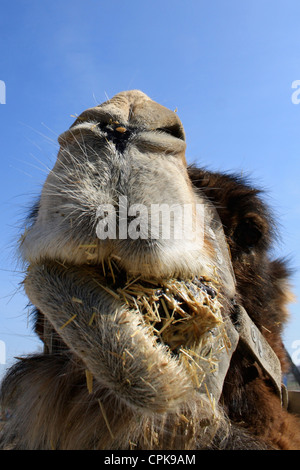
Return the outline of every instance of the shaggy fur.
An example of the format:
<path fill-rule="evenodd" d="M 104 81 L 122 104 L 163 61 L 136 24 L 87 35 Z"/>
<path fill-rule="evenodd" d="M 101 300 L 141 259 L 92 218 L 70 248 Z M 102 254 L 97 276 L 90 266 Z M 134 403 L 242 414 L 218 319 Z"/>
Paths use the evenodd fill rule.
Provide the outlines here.
<path fill-rule="evenodd" d="M 6 449 L 300 449 L 300 424 L 298 419 L 283 409 L 270 381 L 254 360 L 238 348 L 233 355 L 218 405 L 212 406 L 211 399 L 192 380 L 185 362 L 158 340 L 140 312 L 131 309 L 103 285 L 102 267 L 111 257 L 118 260 L 120 273 L 150 279 L 189 279 L 201 276 L 218 279 L 224 318 L 230 316 L 234 319 L 234 302 L 242 304 L 277 355 L 285 372 L 287 363 L 281 337 L 288 316 L 286 307 L 290 297 L 288 270 L 283 261 L 269 259 L 274 235 L 274 224 L 259 192 L 240 178 L 186 167 L 184 132 L 177 115 L 157 104 L 139 91 L 123 92 L 101 106 L 85 111 L 60 139 L 61 148 L 56 165 L 46 181 L 40 200 L 33 210 L 21 244 L 21 252 L 29 268 L 24 284 L 27 295 L 34 306 L 35 331 L 44 343 L 44 353 L 21 359 L 8 371 L 1 388 L 1 405 L 13 411 L 1 434 L 0 447 Z M 94 236 L 99 204 L 111 204 L 120 210 L 117 200 L 120 195 L 126 196 L 131 204 L 167 203 L 176 207 L 185 204 L 204 206 L 204 233 L 190 241 L 172 238 L 155 240 L 99 240 Z"/>

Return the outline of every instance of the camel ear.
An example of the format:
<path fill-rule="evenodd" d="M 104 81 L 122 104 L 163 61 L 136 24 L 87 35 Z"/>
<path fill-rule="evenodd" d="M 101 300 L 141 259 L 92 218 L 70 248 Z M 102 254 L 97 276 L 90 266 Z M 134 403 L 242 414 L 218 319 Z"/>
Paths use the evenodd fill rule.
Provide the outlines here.
<path fill-rule="evenodd" d="M 233 233 L 232 237 L 235 243 L 246 252 L 251 250 L 256 247 L 263 238 L 267 236 L 268 228 L 265 222 L 259 215 L 255 214 L 246 214 L 248 215 L 239 221 Z"/>

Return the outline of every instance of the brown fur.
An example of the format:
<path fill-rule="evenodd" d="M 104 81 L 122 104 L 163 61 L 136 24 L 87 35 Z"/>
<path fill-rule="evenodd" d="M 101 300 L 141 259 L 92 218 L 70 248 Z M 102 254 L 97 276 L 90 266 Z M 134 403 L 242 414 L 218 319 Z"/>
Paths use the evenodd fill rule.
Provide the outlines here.
<path fill-rule="evenodd" d="M 193 168 L 190 171 L 190 176 L 197 186 L 204 190 L 216 206 L 222 220 L 225 232 L 228 237 L 232 255 L 232 262 L 237 281 L 239 296 L 248 313 L 266 338 L 280 360 L 283 372 L 288 372 L 288 363 L 282 341 L 281 336 L 285 324 L 288 319 L 287 305 L 291 298 L 289 283 L 289 272 L 284 261 L 270 259 L 268 250 L 271 246 L 275 228 L 267 209 L 259 196 L 259 191 L 251 187 L 240 178 L 213 173 Z M 299 420 L 283 410 L 273 393 L 267 378 L 259 370 L 256 365 L 236 352 L 232 360 L 223 391 L 224 404 L 229 417 L 276 447 L 282 449 L 300 449 Z M 249 240 L 252 233 L 253 241 Z M 243 244 L 247 238 L 247 244 Z"/>
<path fill-rule="evenodd" d="M 139 315 L 115 301 L 100 288 L 99 265 L 101 261 L 100 253 L 120 250 L 124 270 L 154 276 L 159 271 L 161 276 L 199 274 L 212 263 L 214 247 L 206 241 L 202 254 L 203 266 L 198 266 L 188 255 L 185 244 L 173 246 L 180 259 L 164 257 L 167 245 L 159 244 L 152 250 L 144 272 L 141 267 L 141 253 L 146 253 L 144 244 L 136 245 L 102 244 L 93 265 L 80 255 L 76 237 L 83 243 L 91 243 L 91 214 L 99 196 L 109 198 L 114 187 L 129 194 L 133 202 L 161 197 L 171 202 L 200 200 L 208 208 L 206 223 L 211 225 L 210 204 L 219 215 L 230 251 L 232 267 L 236 278 L 235 300 L 243 305 L 280 360 L 283 372 L 287 370 L 287 362 L 281 336 L 288 317 L 287 304 L 290 299 L 289 273 L 284 261 L 271 259 L 269 251 L 274 240 L 274 224 L 259 192 L 242 179 L 193 167 L 185 169 L 183 128 L 177 116 L 161 107 L 138 91 L 121 94 L 99 107 L 87 111 L 76 121 L 73 133 L 69 130 L 60 141 L 62 148 L 56 167 L 46 183 L 41 200 L 31 216 L 29 235 L 24 236 L 23 250 L 25 259 L 31 264 L 25 282 L 26 293 L 36 307 L 34 315 L 35 330 L 45 345 L 44 352 L 19 360 L 8 372 L 2 384 L 1 394 L 2 406 L 12 409 L 12 416 L 6 424 L 0 438 L 0 447 L 5 449 L 300 449 L 300 420 L 283 409 L 270 381 L 254 360 L 238 348 L 233 355 L 219 404 L 213 411 L 208 399 L 192 387 L 187 372 L 174 356 L 154 341 Z M 127 142 L 109 126 L 105 140 L 98 149 L 102 129 L 87 128 L 89 120 L 107 124 L 108 116 L 122 125 L 122 133 L 132 125 L 134 137 L 129 161 L 122 168 Z M 226 315 L 232 314 L 231 303 L 230 270 L 224 269 L 224 308 Z M 70 217 L 77 211 L 77 226 L 65 216 L 71 204 L 62 206 L 62 199 L 69 198 L 73 205 Z M 101 312 L 91 330 L 88 323 L 95 308 Z M 87 389 L 86 369 L 93 373 L 93 390 Z M 53 226 L 53 234 L 44 232 L 43 223 L 45 219 Z M 89 190 L 84 192 L 79 185 L 84 177 Z M 75 312 L 77 317 L 68 326 L 61 328 Z M 97 169 L 102 179 L 96 185 L 93 179 Z M 111 175 L 102 188 L 101 182 L 109 170 Z M 63 189 L 60 193 L 51 190 L 61 184 Z M 74 298 L 84 299 L 83 305 L 73 302 Z M 101 171 L 96 168 L 101 155 Z M 130 180 L 129 168 L 133 173 L 140 168 Z M 119 164 L 119 178 L 114 176 Z M 134 135 L 136 127 L 143 131 Z"/>

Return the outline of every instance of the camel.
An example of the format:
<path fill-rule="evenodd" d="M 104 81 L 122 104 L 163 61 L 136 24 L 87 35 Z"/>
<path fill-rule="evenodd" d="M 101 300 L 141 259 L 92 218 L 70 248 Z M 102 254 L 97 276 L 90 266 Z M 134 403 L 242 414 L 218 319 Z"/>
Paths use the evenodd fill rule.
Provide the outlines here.
<path fill-rule="evenodd" d="M 27 218 L 19 249 L 26 268 L 24 289 L 33 307 L 32 314 L 36 333 L 44 344 L 44 351 L 21 358 L 8 370 L 1 387 L 1 406 L 12 411 L 1 432 L 0 445 L 2 449 L 113 450 L 300 449 L 300 417 L 289 411 L 287 392 L 281 381 L 288 365 L 281 334 L 288 319 L 288 304 L 291 298 L 288 268 L 283 260 L 271 258 L 270 252 L 276 229 L 271 213 L 259 191 L 241 177 L 210 171 L 187 164 L 185 132 L 177 113 L 155 102 L 139 90 L 121 92 L 101 105 L 85 110 L 69 129 L 59 136 L 60 148 L 55 166 L 46 179 L 40 198 Z"/>

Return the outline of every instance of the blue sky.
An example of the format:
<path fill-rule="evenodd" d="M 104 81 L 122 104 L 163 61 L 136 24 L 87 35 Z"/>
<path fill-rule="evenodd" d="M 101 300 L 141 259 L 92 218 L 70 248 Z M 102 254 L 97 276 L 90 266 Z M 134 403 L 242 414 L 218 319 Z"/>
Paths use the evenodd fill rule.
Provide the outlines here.
<path fill-rule="evenodd" d="M 177 108 L 187 135 L 187 160 L 215 170 L 231 171 L 250 176 L 254 184 L 266 190 L 266 199 L 278 219 L 280 239 L 274 249 L 275 256 L 288 256 L 295 271 L 292 279 L 295 293 L 300 299 L 300 221 L 300 138 L 300 104 L 292 103 L 292 83 L 300 78 L 300 35 L 299 30 L 300 0 L 203 1 L 199 0 L 165 0 L 114 2 L 98 0 L 63 0 L 56 2 L 45 0 L 2 0 L 0 10 L 0 79 L 6 84 L 6 104 L 0 104 L 1 169 L 0 199 L 1 203 L 0 260 L 0 341 L 5 341 L 7 365 L 16 356 L 35 351 L 40 345 L 28 325 L 26 303 L 20 283 L 23 277 L 15 249 L 24 215 L 39 192 L 48 170 L 54 164 L 57 136 L 73 123 L 73 116 L 125 89 L 141 89 L 155 100 L 172 109 Z M 300 305 L 296 302 L 291 308 L 291 320 L 285 335 L 286 348 L 300 361 L 300 324 Z"/>

